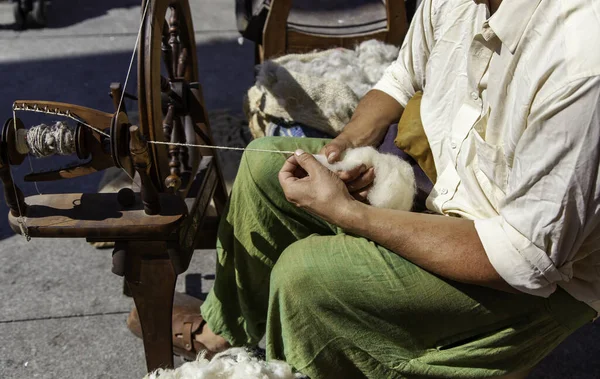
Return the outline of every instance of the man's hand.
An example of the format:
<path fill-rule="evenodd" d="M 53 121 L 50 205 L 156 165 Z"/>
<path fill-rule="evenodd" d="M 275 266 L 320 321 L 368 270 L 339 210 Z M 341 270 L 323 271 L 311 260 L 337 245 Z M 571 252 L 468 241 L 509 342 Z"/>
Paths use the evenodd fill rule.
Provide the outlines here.
<path fill-rule="evenodd" d="M 353 197 L 362 202 L 366 202 L 368 191 L 371 187 L 375 178 L 374 169 L 372 168 L 367 169 L 364 165 L 362 165 L 348 171 L 339 171 L 336 173 L 341 180 L 346 183 L 348 190 Z M 319 154 L 326 156 L 329 163 L 334 163 L 340 160 L 340 158 L 346 150 L 351 148 L 356 147 L 353 143 L 342 134 L 341 134 L 322 148 Z"/>
<path fill-rule="evenodd" d="M 341 157 L 345 150 L 356 147 L 353 142 L 342 133 L 327 144 L 320 150 L 319 154 L 324 155 L 327 159 L 329 163 L 334 163 L 340 160 Z"/>
<path fill-rule="evenodd" d="M 335 174 L 321 164 L 310 154 L 299 150 L 288 159 L 280 171 L 278 178 L 287 200 L 299 207 L 304 209 L 318 216 L 331 223 L 336 224 L 339 218 L 343 216 L 348 207 L 354 200 L 343 181 Z"/>
<path fill-rule="evenodd" d="M 373 184 L 375 177 L 375 172 L 373 166 L 367 169 L 365 165 L 361 165 L 351 170 L 335 172 L 338 176 L 345 184 L 350 194 L 357 200 L 363 202 L 367 202 L 367 195 Z"/>

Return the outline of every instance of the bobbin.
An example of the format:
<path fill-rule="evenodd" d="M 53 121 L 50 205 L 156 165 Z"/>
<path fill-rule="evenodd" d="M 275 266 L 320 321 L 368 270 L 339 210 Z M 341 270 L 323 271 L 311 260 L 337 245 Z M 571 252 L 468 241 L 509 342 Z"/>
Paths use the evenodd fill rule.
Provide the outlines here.
<path fill-rule="evenodd" d="M 12 165 L 20 165 L 23 161 L 30 153 L 27 138 L 27 132 L 22 121 L 18 118 L 11 118 L 6 121 L 2 131 L 4 140 L 6 141 L 7 147 L 8 162 Z M 78 123 L 74 130 L 74 135 L 76 154 L 79 159 L 87 159 L 90 154 L 86 144 L 88 131 L 82 124 Z"/>
<path fill-rule="evenodd" d="M 45 172 L 32 173 L 25 176 L 24 180 L 28 182 L 49 181 L 82 176 L 115 166 L 111 153 L 111 139 L 109 133 L 115 115 L 93 109 L 71 104 L 49 101 L 27 100 L 16 100 L 13 105 L 13 110 L 35 112 L 65 117 L 78 122 L 75 131 L 75 148 L 77 157 L 85 162 L 56 170 Z M 7 161 L 12 165 L 19 165 L 28 154 L 24 154 L 23 143 L 24 130 L 23 123 L 15 116 L 7 121 L 2 133 L 6 142 L 6 155 L 11 158 Z M 19 153 L 19 144 L 22 148 Z M 123 122 L 128 123 L 127 118 Z M 132 168 L 127 172 L 133 172 Z"/>

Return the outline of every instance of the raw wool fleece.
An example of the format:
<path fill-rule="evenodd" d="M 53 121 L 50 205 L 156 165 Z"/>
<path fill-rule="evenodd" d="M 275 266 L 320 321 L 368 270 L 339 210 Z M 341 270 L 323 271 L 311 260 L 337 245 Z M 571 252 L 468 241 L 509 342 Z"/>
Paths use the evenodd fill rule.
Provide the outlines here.
<path fill-rule="evenodd" d="M 199 355 L 196 361 L 185 363 L 176 369 L 160 369 L 145 376 L 145 379 L 293 379 L 306 378 L 298 373 L 293 373 L 292 369 L 286 362 L 273 360 L 268 362 L 260 360 L 252 355 L 244 348 L 233 348 L 218 354 L 210 361 Z"/>
<path fill-rule="evenodd" d="M 370 204 L 377 207 L 408 211 L 412 209 L 413 204 L 416 193 L 416 183 L 414 173 L 411 165 L 394 155 L 380 153 L 375 149 L 371 147 L 361 147 L 347 150 L 342 160 L 332 164 L 328 163 L 327 158 L 323 155 L 315 155 L 317 160 L 332 171 L 349 170 L 357 167 L 363 163 L 367 168 L 373 167 L 375 172 L 375 178 L 372 186 L 367 195 L 367 198 Z"/>
<path fill-rule="evenodd" d="M 338 134 L 349 121 L 359 101 L 377 82 L 383 75 L 386 68 L 397 58 L 399 50 L 396 46 L 386 44 L 376 40 L 370 40 L 362 43 L 353 50 L 340 48 L 305 54 L 293 54 L 284 56 L 271 61 L 265 61 L 259 68 L 255 85 L 248 91 L 244 106 L 245 112 L 250 123 L 250 127 L 255 138 L 264 136 L 265 123 L 270 119 L 278 119 L 288 122 L 296 122 L 316 129 L 334 136 Z"/>

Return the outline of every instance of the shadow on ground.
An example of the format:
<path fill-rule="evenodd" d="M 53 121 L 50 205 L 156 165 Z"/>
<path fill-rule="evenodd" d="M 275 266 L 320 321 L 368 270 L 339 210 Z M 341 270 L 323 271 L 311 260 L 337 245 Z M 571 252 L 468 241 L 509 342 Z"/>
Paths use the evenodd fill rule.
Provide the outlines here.
<path fill-rule="evenodd" d="M 62 28 L 80 23 L 80 22 L 102 16 L 108 13 L 108 11 L 114 8 L 123 8 L 138 7 L 142 0 L 108 0 L 94 1 L 88 0 L 80 1 L 58 0 L 53 0 L 49 3 L 48 10 L 48 21 L 47 28 Z"/>
<path fill-rule="evenodd" d="M 80 1 L 58 0 L 46 1 L 47 7 L 47 24 L 44 28 L 53 29 L 62 28 L 77 24 L 86 20 L 96 18 L 105 15 L 113 8 L 128 8 L 140 6 L 141 0 L 104 0 L 98 1 L 86 0 Z M 2 29 L 15 29 L 17 25 L 11 24 L 9 25 L 2 25 Z M 33 25 L 29 25 L 28 28 L 39 28 Z"/>

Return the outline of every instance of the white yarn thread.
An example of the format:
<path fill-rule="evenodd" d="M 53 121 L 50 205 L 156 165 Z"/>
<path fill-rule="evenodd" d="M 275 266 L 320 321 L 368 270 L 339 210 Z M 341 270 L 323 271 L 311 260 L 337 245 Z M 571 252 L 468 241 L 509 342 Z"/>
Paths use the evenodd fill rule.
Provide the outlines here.
<path fill-rule="evenodd" d="M 151 144 L 190 147 L 204 148 L 222 150 L 247 151 L 259 152 L 270 153 L 293 154 L 295 153 L 292 151 L 278 150 L 258 149 L 250 148 L 230 147 L 226 146 L 204 145 L 199 144 L 177 143 L 170 142 L 152 141 L 146 141 Z"/>
<path fill-rule="evenodd" d="M 26 137 L 26 143 L 32 155 L 38 157 L 46 157 L 54 155 L 70 155 L 76 153 L 75 135 L 75 131 L 64 122 L 59 121 L 52 125 L 41 124 L 28 129 Z"/>

